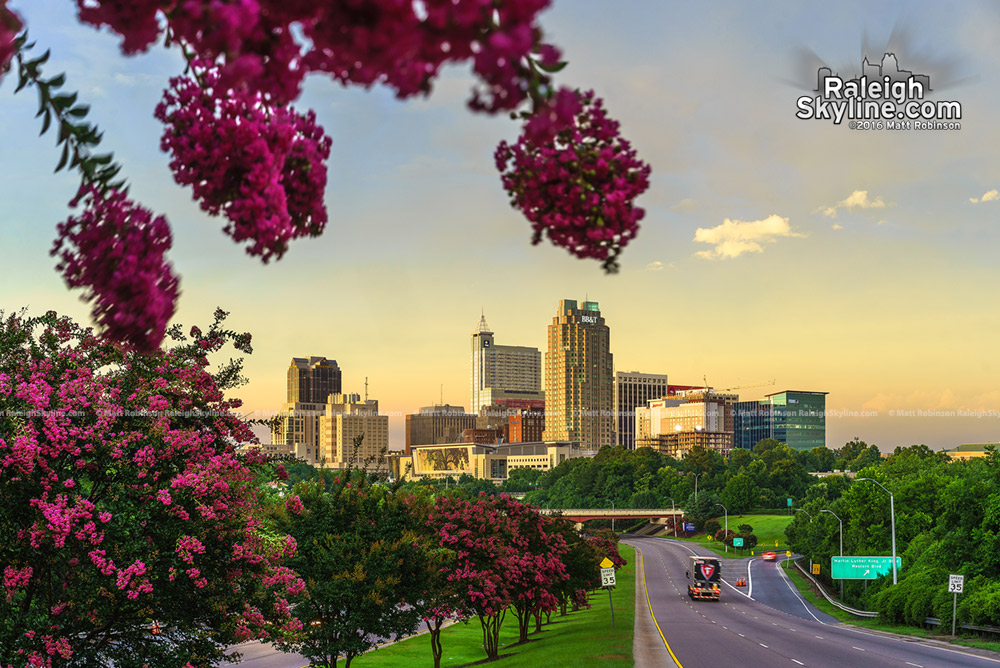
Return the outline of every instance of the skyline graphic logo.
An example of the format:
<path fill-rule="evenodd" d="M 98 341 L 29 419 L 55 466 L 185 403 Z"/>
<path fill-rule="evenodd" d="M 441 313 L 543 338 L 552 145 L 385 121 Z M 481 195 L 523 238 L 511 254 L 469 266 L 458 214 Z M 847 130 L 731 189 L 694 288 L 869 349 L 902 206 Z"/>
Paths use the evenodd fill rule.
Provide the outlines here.
<path fill-rule="evenodd" d="M 927 100 L 927 95 L 932 92 L 930 76 L 901 69 L 895 53 L 885 52 L 880 62 L 871 63 L 866 55 L 862 61 L 860 75 L 847 80 L 824 65 L 817 69 L 815 95 L 802 95 L 796 101 L 796 117 L 805 120 L 829 120 L 840 126 L 846 119 L 851 130 L 961 130 L 962 106 L 959 101 Z"/>

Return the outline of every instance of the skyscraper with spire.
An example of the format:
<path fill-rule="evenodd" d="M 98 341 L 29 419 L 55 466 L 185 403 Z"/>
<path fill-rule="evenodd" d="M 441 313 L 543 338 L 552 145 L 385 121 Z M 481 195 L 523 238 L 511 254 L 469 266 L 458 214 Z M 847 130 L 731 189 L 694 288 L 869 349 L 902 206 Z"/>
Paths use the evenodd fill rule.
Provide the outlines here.
<path fill-rule="evenodd" d="M 546 408 L 544 440 L 580 440 L 593 449 L 614 444 L 614 390 L 613 357 L 610 351 L 610 334 L 597 302 L 585 301 L 580 305 L 574 300 L 560 300 L 557 314 L 548 328 L 548 347 L 545 356 L 545 382 Z"/>
<path fill-rule="evenodd" d="M 535 347 L 497 345 L 483 313 L 477 328 L 471 334 L 471 397 L 470 412 L 478 415 L 484 406 L 515 401 L 540 401 L 545 398 L 541 388 L 541 352 Z"/>

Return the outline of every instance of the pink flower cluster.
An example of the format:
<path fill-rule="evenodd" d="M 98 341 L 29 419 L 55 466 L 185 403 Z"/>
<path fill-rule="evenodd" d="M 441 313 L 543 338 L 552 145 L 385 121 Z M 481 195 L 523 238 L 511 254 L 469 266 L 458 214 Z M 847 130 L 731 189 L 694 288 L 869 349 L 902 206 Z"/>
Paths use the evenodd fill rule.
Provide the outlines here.
<path fill-rule="evenodd" d="M 0 0 L 0 78 L 2 78 L 3 73 L 7 71 L 10 62 L 16 52 L 15 41 L 23 27 L 23 23 L 18 15 L 6 7 L 7 0 Z"/>
<path fill-rule="evenodd" d="M 58 237 L 50 254 L 60 257 L 57 266 L 69 287 L 84 287 L 87 291 L 87 299 L 93 301 L 93 316 L 110 338 L 141 350 L 155 349 L 162 340 L 167 323 L 174 313 L 179 284 L 164 256 L 171 246 L 170 229 L 164 216 L 154 218 L 150 211 L 134 203 L 122 191 L 112 190 L 103 195 L 96 187 L 82 189 L 71 205 L 76 206 L 81 199 L 85 201 L 84 211 L 78 216 L 72 216 L 58 227 Z"/>
<path fill-rule="evenodd" d="M 81 21 L 97 26 L 108 26 L 123 37 L 122 51 L 129 54 L 148 49 L 167 27 L 173 40 L 182 41 L 196 56 L 219 66 L 220 84 L 224 89 L 250 88 L 281 105 L 298 97 L 302 79 L 307 72 L 325 72 L 343 83 L 367 86 L 380 82 L 394 89 L 400 98 L 428 92 L 443 64 L 473 60 L 473 70 L 484 83 L 469 102 L 472 108 L 492 112 L 515 108 L 525 97 L 532 73 L 528 60 L 533 54 L 550 66 L 559 59 L 556 49 L 539 44 L 541 33 L 535 17 L 550 4 L 550 0 L 355 0 L 340 2 L 306 0 L 76 0 Z"/>
<path fill-rule="evenodd" d="M 500 142 L 495 155 L 496 164 L 513 207 L 520 209 L 532 224 L 536 245 L 545 236 L 577 257 L 601 259 L 608 272 L 617 270 L 616 257 L 635 234 L 645 211 L 634 205 L 634 200 L 649 187 L 650 167 L 637 158 L 629 142 L 619 135 L 619 123 L 607 117 L 602 100 L 591 91 L 579 96 L 576 102 L 565 91 L 560 91 L 538 117 L 528 121 L 517 143 Z"/>
<path fill-rule="evenodd" d="M 238 242 L 249 242 L 247 252 L 267 262 L 273 257 L 280 258 L 287 249 L 290 240 L 304 236 L 319 236 L 327 221 L 324 194 L 327 178 L 325 162 L 330 154 L 331 141 L 316 122 L 313 111 L 304 116 L 289 108 L 271 106 L 257 93 L 227 89 L 221 82 L 219 70 L 195 69 L 202 81 L 189 77 L 174 77 L 154 115 L 166 125 L 160 147 L 171 155 L 170 167 L 178 184 L 191 186 L 202 208 L 213 215 L 223 214 L 230 220 L 224 231 Z"/>

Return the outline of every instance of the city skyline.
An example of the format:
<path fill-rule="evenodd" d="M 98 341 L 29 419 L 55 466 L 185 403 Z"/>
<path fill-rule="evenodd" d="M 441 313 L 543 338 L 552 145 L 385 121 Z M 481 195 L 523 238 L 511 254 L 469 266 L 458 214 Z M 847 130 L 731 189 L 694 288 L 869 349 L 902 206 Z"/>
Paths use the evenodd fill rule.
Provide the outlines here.
<path fill-rule="evenodd" d="M 993 3 L 758 3 L 695 7 L 682 3 L 581 3 L 556 2 L 541 20 L 569 62 L 559 81 L 597 92 L 652 172 L 650 190 L 637 201 L 647 211 L 638 236 L 621 254 L 622 271 L 614 277 L 549 245 L 530 246 L 530 225 L 508 205 L 490 156 L 499 140 L 515 138 L 518 125 L 505 118 L 472 114 L 463 106 L 472 79 L 466 71 L 448 69 L 430 98 L 401 103 L 383 89 L 345 91 L 328 81 L 308 79 L 302 107 L 313 107 L 334 141 L 327 198 L 331 221 L 323 237 L 294 242 L 283 260 L 266 266 L 244 255 L 171 179 L 152 113 L 168 78 L 184 69 L 180 57 L 158 50 L 125 60 L 112 36 L 77 24 L 73 2 L 14 0 L 41 48 L 52 47 L 49 74 L 67 71 L 67 90 L 77 90 L 127 174 L 135 196 L 169 218 L 174 228 L 173 264 L 182 278 L 177 324 L 206 326 L 216 306 L 231 312 L 228 327 L 253 333 L 255 353 L 246 360 L 250 384 L 238 391 L 249 414 L 273 412 L 281 406 L 290 357 L 321 354 L 340 363 L 345 392 L 361 392 L 365 381 L 390 419 L 392 445 L 402 445 L 403 414 L 440 401 L 469 404 L 468 331 L 484 310 L 500 341 L 545 349 L 547 323 L 559 298 L 598 300 L 611 328 L 616 370 L 664 373 L 678 383 L 732 387 L 776 379 L 776 388 L 828 390 L 827 444 L 835 448 L 856 436 L 885 449 L 921 442 L 938 449 L 963 443 L 1000 440 L 1000 354 L 994 342 L 1000 316 L 992 307 L 1000 273 L 994 259 L 1000 238 L 1000 166 L 993 149 L 999 141 L 1000 9 Z M 0 309 L 38 314 L 53 309 L 89 323 L 88 308 L 65 288 L 49 254 L 56 224 L 65 219 L 77 184 L 72 175 L 51 173 L 59 157 L 50 135 L 37 138 L 35 93 L 14 94 L 15 79 L 0 83 L 0 121 L 5 157 L 16 166 L 0 184 L 5 223 L 0 228 Z M 892 52 L 907 70 L 928 74 L 941 98 L 961 100 L 965 114 L 960 132 L 854 133 L 844 126 L 794 119 L 795 98 L 814 87 L 819 65 L 846 73 L 860 64 L 865 40 L 870 54 Z M 985 417 L 920 413 L 991 410 Z M 742 400 L 763 398 L 761 389 L 739 393 Z"/>

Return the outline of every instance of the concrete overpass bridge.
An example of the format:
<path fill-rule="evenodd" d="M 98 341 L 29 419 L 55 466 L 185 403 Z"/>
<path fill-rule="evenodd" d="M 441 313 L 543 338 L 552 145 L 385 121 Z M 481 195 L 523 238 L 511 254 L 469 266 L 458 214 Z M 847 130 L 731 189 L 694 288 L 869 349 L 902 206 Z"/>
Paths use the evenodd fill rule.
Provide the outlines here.
<path fill-rule="evenodd" d="M 544 514 L 551 515 L 560 514 L 564 517 L 578 523 L 582 523 L 588 520 L 599 519 L 639 519 L 660 520 L 664 524 L 666 520 L 671 519 L 678 521 L 683 518 L 684 513 L 682 509 L 581 509 L 577 508 L 559 509 L 544 508 L 538 511 Z"/>

